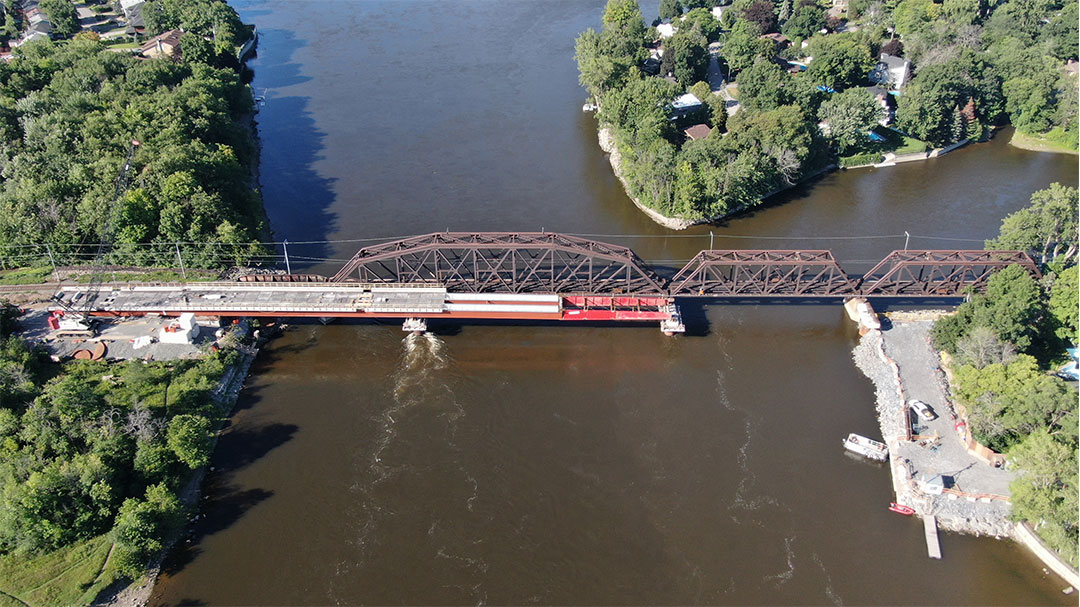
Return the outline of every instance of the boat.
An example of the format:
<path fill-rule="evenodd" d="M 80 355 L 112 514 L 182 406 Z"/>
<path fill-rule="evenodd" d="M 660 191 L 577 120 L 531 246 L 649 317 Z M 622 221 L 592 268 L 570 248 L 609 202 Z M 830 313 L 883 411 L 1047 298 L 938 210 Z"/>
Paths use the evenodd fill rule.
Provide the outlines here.
<path fill-rule="evenodd" d="M 883 462 L 888 459 L 888 449 L 886 445 L 882 443 L 854 433 L 851 433 L 843 442 L 845 448 L 855 453 L 876 461 Z"/>
<path fill-rule="evenodd" d="M 908 516 L 914 515 L 915 510 L 909 506 L 904 505 L 893 502 L 891 502 L 889 506 L 889 510 L 895 512 Z"/>

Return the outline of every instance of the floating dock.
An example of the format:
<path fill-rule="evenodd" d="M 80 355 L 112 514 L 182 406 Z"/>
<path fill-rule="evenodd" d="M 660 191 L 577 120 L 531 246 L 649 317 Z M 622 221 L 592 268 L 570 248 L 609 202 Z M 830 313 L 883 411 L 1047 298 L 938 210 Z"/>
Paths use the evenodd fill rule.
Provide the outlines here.
<path fill-rule="evenodd" d="M 929 515 L 925 515 L 923 518 L 926 542 L 929 557 L 935 559 L 941 559 L 942 557 L 938 533 L 938 529 L 935 516 Z"/>

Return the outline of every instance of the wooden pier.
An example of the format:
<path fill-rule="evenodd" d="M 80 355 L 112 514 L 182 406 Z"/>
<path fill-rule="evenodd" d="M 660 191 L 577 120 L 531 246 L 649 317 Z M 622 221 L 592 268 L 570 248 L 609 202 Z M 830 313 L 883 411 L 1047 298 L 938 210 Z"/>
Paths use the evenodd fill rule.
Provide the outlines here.
<path fill-rule="evenodd" d="M 926 542 L 929 557 L 935 559 L 941 559 L 942 557 L 938 534 L 938 530 L 935 516 L 929 515 L 925 515 L 923 518 Z"/>

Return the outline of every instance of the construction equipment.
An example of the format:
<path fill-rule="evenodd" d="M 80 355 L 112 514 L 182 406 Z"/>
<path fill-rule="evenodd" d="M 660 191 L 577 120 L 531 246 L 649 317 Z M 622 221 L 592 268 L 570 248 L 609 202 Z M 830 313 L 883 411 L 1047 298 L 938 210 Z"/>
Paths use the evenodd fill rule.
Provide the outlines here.
<path fill-rule="evenodd" d="M 103 263 L 106 247 L 110 244 L 113 226 L 114 207 L 129 185 L 128 175 L 136 149 L 141 145 L 139 141 L 131 139 L 125 159 L 116 179 L 114 187 L 114 195 L 107 208 L 104 227 L 101 233 L 96 253 L 92 262 L 89 287 L 86 291 L 77 295 L 70 303 L 57 296 L 52 297 L 63 309 L 53 312 L 50 324 L 54 329 L 54 336 L 79 337 L 92 337 L 95 333 L 95 323 L 90 315 L 104 279 L 104 270 Z"/>

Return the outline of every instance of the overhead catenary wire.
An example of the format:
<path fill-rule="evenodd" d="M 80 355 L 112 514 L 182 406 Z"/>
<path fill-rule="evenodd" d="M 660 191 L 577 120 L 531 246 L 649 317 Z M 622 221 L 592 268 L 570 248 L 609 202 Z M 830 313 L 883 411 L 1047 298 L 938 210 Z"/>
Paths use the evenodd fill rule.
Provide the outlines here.
<path fill-rule="evenodd" d="M 724 234 L 720 233 L 706 234 L 625 234 L 572 233 L 562 233 L 567 236 L 583 238 L 638 239 L 680 239 L 689 238 L 706 239 L 763 240 L 802 240 L 806 241 L 823 240 L 873 240 L 906 238 L 904 234 L 838 236 L 776 236 Z M 287 241 L 234 242 L 192 241 L 175 241 L 140 243 L 108 243 L 113 248 L 138 247 L 207 246 L 222 247 L 283 246 Z M 288 240 L 288 245 L 311 245 L 344 244 L 371 242 L 389 242 L 406 239 L 416 235 L 408 236 L 390 236 L 363 238 L 294 241 Z M 107 243 L 54 243 L 34 243 L 0 244 L 0 249 L 38 248 L 43 250 L 47 247 L 73 247 L 77 248 L 102 246 Z M 910 238 L 915 239 L 983 243 L 986 239 L 911 234 Z"/>

